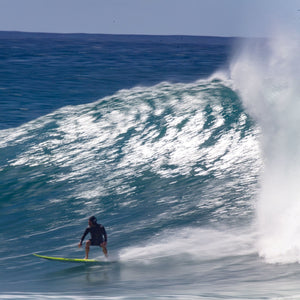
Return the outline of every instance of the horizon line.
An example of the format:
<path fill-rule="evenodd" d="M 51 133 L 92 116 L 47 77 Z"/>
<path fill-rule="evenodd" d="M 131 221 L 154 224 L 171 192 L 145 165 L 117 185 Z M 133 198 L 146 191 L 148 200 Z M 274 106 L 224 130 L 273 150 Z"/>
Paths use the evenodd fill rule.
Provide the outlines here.
<path fill-rule="evenodd" d="M 239 39 L 264 39 L 267 37 L 253 37 L 235 36 L 225 35 L 227 36 L 210 35 L 206 35 L 184 34 L 154 34 L 132 33 L 97 33 L 75 32 L 50 32 L 34 31 L 12 30 L 0 30 L 0 33 L 5 33 L 10 34 L 8 33 L 21 34 L 38 34 L 43 35 L 41 34 L 50 35 L 62 35 L 66 36 L 67 35 L 86 35 L 97 36 L 95 35 L 102 36 L 130 36 L 151 37 L 183 37 L 198 38 L 202 37 L 209 38 L 218 38 Z"/>

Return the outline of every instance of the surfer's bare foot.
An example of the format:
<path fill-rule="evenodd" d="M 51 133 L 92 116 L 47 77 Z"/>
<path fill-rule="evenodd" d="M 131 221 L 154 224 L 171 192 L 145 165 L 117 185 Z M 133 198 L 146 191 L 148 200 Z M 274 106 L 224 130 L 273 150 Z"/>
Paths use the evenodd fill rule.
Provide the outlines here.
<path fill-rule="evenodd" d="M 84 258 L 85 260 L 89 258 L 87 257 Z"/>

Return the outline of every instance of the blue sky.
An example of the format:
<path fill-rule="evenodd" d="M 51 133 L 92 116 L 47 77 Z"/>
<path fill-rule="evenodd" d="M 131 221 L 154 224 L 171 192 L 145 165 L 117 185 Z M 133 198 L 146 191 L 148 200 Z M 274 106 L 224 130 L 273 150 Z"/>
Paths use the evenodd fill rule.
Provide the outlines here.
<path fill-rule="evenodd" d="M 137 34 L 186 35 L 240 36 L 250 37 L 267 36 L 274 30 L 291 30 L 300 32 L 300 0 L 0 0 L 0 30 L 11 30 L 37 32 L 81 33 Z"/>

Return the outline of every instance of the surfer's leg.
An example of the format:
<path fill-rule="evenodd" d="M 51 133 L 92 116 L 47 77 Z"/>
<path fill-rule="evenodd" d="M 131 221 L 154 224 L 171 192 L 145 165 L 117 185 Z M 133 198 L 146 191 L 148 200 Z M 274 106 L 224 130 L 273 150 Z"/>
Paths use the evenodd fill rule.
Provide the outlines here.
<path fill-rule="evenodd" d="M 107 245 L 100 244 L 100 247 L 102 247 L 103 252 L 106 258 L 107 256 L 108 258 L 108 252 L 106 246 Z"/>
<path fill-rule="evenodd" d="M 85 250 L 85 259 L 88 259 L 90 244 L 91 246 L 91 242 L 89 239 L 86 243 Z"/>
<path fill-rule="evenodd" d="M 104 257 L 108 257 L 108 252 L 106 247 L 102 247 L 104 255 L 106 256 Z"/>

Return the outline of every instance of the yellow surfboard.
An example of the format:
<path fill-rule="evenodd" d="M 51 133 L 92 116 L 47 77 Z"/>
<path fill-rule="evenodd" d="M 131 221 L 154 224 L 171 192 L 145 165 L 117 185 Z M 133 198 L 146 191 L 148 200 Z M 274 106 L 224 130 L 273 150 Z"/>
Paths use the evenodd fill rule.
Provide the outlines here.
<path fill-rule="evenodd" d="M 59 261 L 63 262 L 67 262 L 84 263 L 92 263 L 97 264 L 102 263 L 106 263 L 108 262 L 101 261 L 90 259 L 86 259 L 68 258 L 54 257 L 39 255 L 34 253 L 33 255 L 37 257 L 49 260 Z"/>

